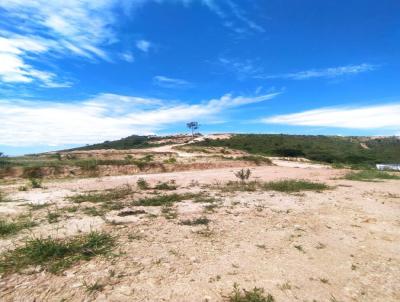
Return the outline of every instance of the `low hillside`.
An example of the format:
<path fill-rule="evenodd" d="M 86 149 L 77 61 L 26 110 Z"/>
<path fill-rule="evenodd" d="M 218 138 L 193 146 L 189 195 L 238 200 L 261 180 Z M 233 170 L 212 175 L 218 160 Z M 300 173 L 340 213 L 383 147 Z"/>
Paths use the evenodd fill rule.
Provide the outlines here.
<path fill-rule="evenodd" d="M 72 149 L 73 150 L 88 150 L 111 149 L 120 149 L 125 150 L 123 149 L 142 148 L 146 148 L 151 146 L 155 146 L 150 143 L 156 143 L 158 139 L 147 136 L 132 135 L 128 137 L 113 141 L 104 141 L 106 142 L 86 146 Z"/>
<path fill-rule="evenodd" d="M 272 156 L 295 157 L 303 157 L 312 160 L 330 163 L 355 164 L 395 163 L 400 162 L 400 139 L 396 137 L 375 138 L 361 137 L 318 136 L 290 135 L 251 134 L 243 134 L 239 135 L 235 135 L 227 139 L 205 140 L 194 144 L 195 146 L 212 147 L 224 147 L 241 150 L 251 153 L 256 154 Z"/>

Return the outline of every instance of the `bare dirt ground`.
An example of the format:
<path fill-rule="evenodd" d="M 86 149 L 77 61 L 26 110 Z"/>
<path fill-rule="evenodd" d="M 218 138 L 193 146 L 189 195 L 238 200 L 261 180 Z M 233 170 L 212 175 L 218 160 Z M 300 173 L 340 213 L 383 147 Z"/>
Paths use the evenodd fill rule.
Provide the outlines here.
<path fill-rule="evenodd" d="M 30 211 L 33 218 L 41 223 L 10 237 L 0 238 L 0 251 L 6 251 L 22 244 L 24 238 L 49 236 L 61 238 L 99 230 L 112 234 L 117 242 L 111 255 L 80 262 L 58 275 L 36 268 L 23 272 L 3 275 L 0 281 L 0 301 L 227 301 L 235 283 L 246 289 L 261 287 L 278 301 L 400 301 L 400 181 L 362 182 L 341 179 L 345 171 L 311 163 L 274 160 L 275 165 L 251 167 L 251 179 L 261 182 L 283 179 L 303 179 L 327 184 L 332 188 L 322 192 L 310 191 L 290 194 L 272 191 L 226 192 L 214 187 L 235 179 L 234 173 L 238 167 L 166 173 L 55 180 L 46 180 L 41 188 L 22 192 L 17 189 L 23 181 L 0 186 L 14 202 L 0 203 L 0 216 L 12 218 Z M 160 194 L 203 192 L 216 199 L 215 203 L 197 202 L 190 199 L 173 204 L 174 217 L 166 217 L 161 207 L 128 206 L 121 210 L 111 210 L 100 216 L 91 216 L 80 211 L 66 212 L 61 210 L 75 205 L 67 197 L 84 192 L 111 189 L 127 185 L 135 191 L 127 200 L 134 200 L 149 194 L 137 188 L 136 181 L 143 177 L 152 187 L 159 182 L 176 181 L 177 190 Z M 182 225 L 181 221 L 206 216 L 210 221 L 209 225 Z M 44 218 L 49 211 L 60 211 L 61 217 L 56 223 L 50 223 Z M 118 213 L 127 210 L 145 210 L 143 214 L 120 217 Z M 97 283 L 102 285 L 98 291 L 88 291 L 87 285 Z M 32 210 L 28 204 L 48 204 L 47 208 Z M 169 145 L 153 151 L 170 152 Z M 196 156 L 196 154 L 182 152 L 177 156 Z"/>

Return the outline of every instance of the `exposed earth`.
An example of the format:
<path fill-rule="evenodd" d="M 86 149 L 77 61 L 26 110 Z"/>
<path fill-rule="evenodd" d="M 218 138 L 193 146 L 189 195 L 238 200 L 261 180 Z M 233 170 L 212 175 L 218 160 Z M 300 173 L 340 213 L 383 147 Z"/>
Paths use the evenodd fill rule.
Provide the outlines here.
<path fill-rule="evenodd" d="M 36 225 L 11 236 L 0 237 L 0 251 L 4 253 L 23 245 L 26 238 L 67 238 L 98 230 L 112 235 L 115 239 L 115 245 L 109 254 L 78 262 L 56 274 L 38 266 L 26 268 L 18 272 L 4 272 L 0 280 L 0 301 L 228 301 L 235 283 L 242 289 L 262 288 L 277 301 L 400 301 L 400 179 L 368 182 L 347 180 L 342 177 L 349 171 L 302 160 L 295 161 L 273 158 L 271 164 L 256 165 L 244 160 L 229 161 L 229 165 L 212 165 L 179 171 L 165 172 L 150 171 L 136 174 L 89 177 L 45 178 L 41 188 L 20 189 L 28 180 L 16 178 L 1 182 L 0 188 L 11 201 L 0 203 L 0 216 L 10 221 L 28 213 Z M 244 167 L 251 169 L 250 181 L 261 183 L 285 179 L 306 180 L 328 185 L 330 189 L 321 191 L 280 192 L 260 189 L 245 191 L 235 190 L 226 186 L 227 181 L 237 181 L 234 173 Z M 121 206 L 97 212 L 86 209 L 100 206 L 100 202 L 75 202 L 69 198 L 86 192 L 101 192 L 127 187 L 131 192 L 122 198 L 107 203 Z M 178 161 L 194 162 L 200 157 L 208 162 L 216 161 L 212 153 L 190 152 L 176 145 L 168 145 L 139 151 L 150 153 L 171 153 Z M 188 194 L 186 199 L 166 206 L 135 205 L 134 201 L 149 197 L 170 194 Z M 139 179 L 145 180 L 151 189 L 144 189 L 137 185 Z M 161 182 L 177 187 L 171 189 L 155 188 Z M 206 222 L 197 224 L 183 223 L 206 217 Z M 49 213 L 57 213 L 57 220 L 49 219 Z M 230 156 L 244 156 L 231 150 Z"/>

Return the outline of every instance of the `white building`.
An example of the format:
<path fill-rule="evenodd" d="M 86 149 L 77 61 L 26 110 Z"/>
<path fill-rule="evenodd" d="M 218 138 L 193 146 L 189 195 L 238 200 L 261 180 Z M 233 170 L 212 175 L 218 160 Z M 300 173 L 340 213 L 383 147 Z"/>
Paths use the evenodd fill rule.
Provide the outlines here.
<path fill-rule="evenodd" d="M 400 171 L 400 164 L 376 164 L 376 168 L 379 170 L 393 170 Z"/>

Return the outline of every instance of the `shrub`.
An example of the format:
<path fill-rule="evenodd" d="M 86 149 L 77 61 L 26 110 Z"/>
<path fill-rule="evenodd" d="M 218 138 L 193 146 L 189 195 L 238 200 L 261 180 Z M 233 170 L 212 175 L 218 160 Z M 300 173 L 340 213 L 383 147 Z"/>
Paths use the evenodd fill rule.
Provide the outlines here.
<path fill-rule="evenodd" d="M 137 181 L 137 185 L 139 189 L 144 190 L 145 190 L 149 189 L 149 185 L 147 181 L 143 178 L 139 178 Z"/>
<path fill-rule="evenodd" d="M 61 214 L 57 212 L 52 212 L 48 211 L 47 216 L 47 221 L 50 223 L 54 223 L 58 222 L 60 217 L 61 217 Z"/>
<path fill-rule="evenodd" d="M 29 180 L 31 184 L 31 187 L 34 188 L 42 188 L 42 180 L 37 178 L 30 178 Z"/>
<path fill-rule="evenodd" d="M 14 250 L 7 251 L 0 256 L 0 272 L 7 273 L 19 272 L 21 270 L 30 266 L 40 266 L 52 273 L 57 273 L 62 271 L 69 267 L 78 261 L 83 260 L 89 260 L 98 255 L 104 255 L 110 251 L 114 244 L 114 239 L 109 234 L 97 232 L 92 232 L 86 235 L 65 239 L 42 238 L 28 239 L 25 243 L 25 245 Z"/>
<path fill-rule="evenodd" d="M 180 224 L 185 225 L 193 226 L 194 225 L 207 225 L 211 222 L 210 221 L 207 217 L 201 217 L 199 218 L 198 218 L 190 220 L 191 219 L 181 221 Z"/>
<path fill-rule="evenodd" d="M 171 157 L 169 158 L 165 160 L 164 159 L 164 163 L 169 164 L 173 164 L 177 162 L 176 158 L 175 157 Z"/>
<path fill-rule="evenodd" d="M 255 287 L 254 289 L 249 291 L 244 289 L 240 290 L 237 284 L 234 284 L 234 289 L 229 298 L 229 302 L 274 302 L 275 300 L 273 296 L 269 294 L 266 295 L 264 292 L 264 289 Z"/>
<path fill-rule="evenodd" d="M 236 177 L 240 179 L 241 182 L 244 182 L 249 179 L 249 178 L 251 174 L 251 173 L 250 169 L 242 169 L 234 173 Z"/>
<path fill-rule="evenodd" d="M 279 156 L 286 157 L 301 157 L 305 155 L 303 151 L 298 149 L 284 148 L 280 149 L 278 149 L 274 150 L 274 153 Z"/>
<path fill-rule="evenodd" d="M 176 190 L 177 188 L 176 184 L 175 186 L 175 181 L 171 181 L 171 183 L 163 182 L 159 182 L 154 188 L 158 190 Z"/>

